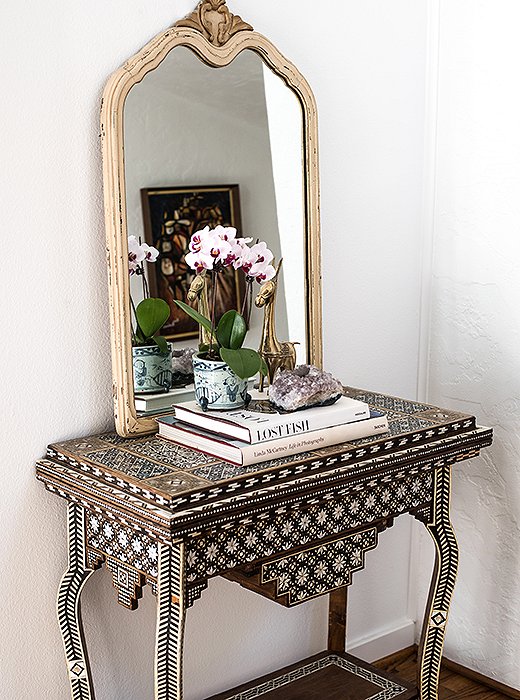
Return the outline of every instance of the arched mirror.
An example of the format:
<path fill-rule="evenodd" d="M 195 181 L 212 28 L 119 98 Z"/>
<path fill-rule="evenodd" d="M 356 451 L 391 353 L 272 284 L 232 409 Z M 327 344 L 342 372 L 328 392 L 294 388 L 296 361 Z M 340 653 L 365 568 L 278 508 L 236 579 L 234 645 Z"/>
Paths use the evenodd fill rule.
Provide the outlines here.
<path fill-rule="evenodd" d="M 236 227 L 238 236 L 264 240 L 273 254 L 276 266 L 283 260 L 277 279 L 276 333 L 283 341 L 295 341 L 297 361 L 321 365 L 322 349 L 317 137 L 316 107 L 312 93 L 303 76 L 269 41 L 228 10 L 224 0 L 203 1 L 192 14 L 155 38 L 111 77 L 105 89 L 102 111 L 102 130 L 112 338 L 114 402 L 117 432 L 123 437 L 155 431 L 154 408 L 135 373 L 133 311 L 145 297 L 163 298 L 171 310 L 160 331 L 179 356 L 198 346 L 199 334 L 196 324 L 178 308 L 174 300 L 185 300 L 197 274 L 184 261 L 192 234 L 206 226 Z M 231 266 L 222 277 L 216 301 L 224 308 L 250 309 L 248 346 L 258 348 L 265 320 L 263 309 L 255 309 L 243 280 Z M 129 274 L 129 252 L 136 243 L 152 247 L 154 260 L 141 262 L 138 274 Z M 176 392 L 189 392 L 189 386 Z"/>

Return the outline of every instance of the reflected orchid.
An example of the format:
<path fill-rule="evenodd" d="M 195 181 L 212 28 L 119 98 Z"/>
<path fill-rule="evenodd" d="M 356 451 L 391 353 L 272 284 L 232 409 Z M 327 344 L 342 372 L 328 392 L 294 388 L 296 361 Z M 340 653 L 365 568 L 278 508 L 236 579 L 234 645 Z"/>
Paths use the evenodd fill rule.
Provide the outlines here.
<path fill-rule="evenodd" d="M 184 257 L 188 266 L 199 274 L 204 270 L 213 270 L 218 271 L 235 263 L 237 259 L 242 253 L 242 239 L 236 239 L 237 230 L 233 227 L 225 227 L 220 225 L 211 230 L 208 226 L 192 235 L 189 245 L 189 253 Z"/>
<path fill-rule="evenodd" d="M 241 266 L 248 278 L 252 278 L 261 283 L 273 278 L 275 275 L 274 267 L 270 264 L 274 257 L 273 253 L 269 250 L 265 242 L 258 242 L 250 248 L 246 248 L 243 253 Z"/>
<path fill-rule="evenodd" d="M 131 275 L 137 272 L 137 270 L 140 264 L 144 259 L 145 255 L 137 238 L 133 235 L 128 237 L 128 249 L 129 271 Z"/>
<path fill-rule="evenodd" d="M 132 235 L 128 237 L 128 257 L 129 271 L 130 275 L 136 274 L 140 275 L 144 275 L 144 269 L 142 264 L 144 261 L 152 263 L 156 261 L 159 255 L 159 251 L 156 248 L 145 243 L 141 243 L 136 236 Z"/>
<path fill-rule="evenodd" d="M 186 254 L 185 259 L 189 267 L 199 274 L 204 270 L 208 270 L 218 272 L 231 265 L 237 270 L 243 270 L 248 280 L 255 280 L 262 283 L 274 277 L 276 272 L 271 264 L 274 257 L 265 242 L 258 242 L 249 248 L 252 238 L 237 238 L 237 230 L 233 227 L 226 227 L 220 225 L 211 230 L 208 226 L 194 233 L 191 238 L 189 245 L 189 253 Z"/>
<path fill-rule="evenodd" d="M 195 232 L 190 239 L 189 248 L 190 253 L 197 253 L 201 251 L 208 236 L 210 232 L 209 226 L 206 226 L 205 228 L 199 231 Z"/>
<path fill-rule="evenodd" d="M 140 246 L 144 254 L 144 259 L 148 262 L 152 263 L 156 261 L 159 255 L 159 250 L 154 247 L 145 243 Z"/>
<path fill-rule="evenodd" d="M 209 254 L 207 254 L 202 251 L 196 252 L 190 252 L 185 255 L 185 260 L 188 266 L 198 274 L 200 274 L 204 270 L 213 270 L 214 258 Z"/>
<path fill-rule="evenodd" d="M 130 276 L 136 275 L 141 278 L 143 293 L 143 300 L 136 306 L 130 294 L 130 303 L 136 325 L 132 324 L 132 343 L 133 347 L 151 345 L 156 345 L 164 355 L 168 353 L 168 345 L 166 339 L 157 333 L 169 318 L 170 308 L 165 300 L 158 298 L 150 298 L 144 263 L 153 263 L 158 259 L 159 253 L 158 249 L 140 241 L 137 237 L 132 235 L 128 237 L 128 263 Z"/>

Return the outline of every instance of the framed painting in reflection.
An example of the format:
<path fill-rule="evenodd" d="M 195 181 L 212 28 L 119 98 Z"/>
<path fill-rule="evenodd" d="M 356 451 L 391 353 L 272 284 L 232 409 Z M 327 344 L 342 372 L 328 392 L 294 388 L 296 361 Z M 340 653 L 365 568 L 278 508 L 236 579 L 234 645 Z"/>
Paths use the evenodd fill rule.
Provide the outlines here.
<path fill-rule="evenodd" d="M 218 225 L 235 227 L 242 237 L 239 190 L 239 185 L 176 187 L 141 188 L 141 198 L 146 242 L 159 250 L 159 257 L 154 265 L 148 265 L 148 279 L 151 296 L 164 299 L 170 306 L 170 316 L 161 333 L 169 340 L 178 340 L 198 337 L 198 325 L 174 304 L 174 300 L 186 301 L 187 293 L 196 273 L 187 266 L 184 259 L 192 234 L 206 226 L 213 228 Z M 216 308 L 217 320 L 228 308 L 240 311 L 245 288 L 244 276 L 229 267 L 220 275 Z"/>

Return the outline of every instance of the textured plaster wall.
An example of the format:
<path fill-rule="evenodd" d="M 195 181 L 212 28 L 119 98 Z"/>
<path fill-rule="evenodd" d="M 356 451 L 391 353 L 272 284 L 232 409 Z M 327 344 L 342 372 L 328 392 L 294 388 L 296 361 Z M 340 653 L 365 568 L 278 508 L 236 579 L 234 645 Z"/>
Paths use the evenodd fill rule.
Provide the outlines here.
<path fill-rule="evenodd" d="M 517 29 L 520 23 L 520 8 L 514 0 L 491 2 L 468 0 L 441 0 L 439 30 L 439 87 L 434 214 L 429 399 L 437 404 L 477 414 L 482 424 L 494 427 L 495 443 L 481 458 L 460 464 L 453 471 L 453 519 L 461 550 L 460 571 L 447 635 L 446 656 L 512 686 L 520 688 L 520 599 L 518 593 L 520 566 L 519 529 L 520 507 L 520 428 L 520 316 L 518 311 L 520 242 L 520 98 L 516 86 L 520 56 Z M 431 564 L 432 545 L 423 537 L 417 547 L 423 554 L 421 570 L 426 571 Z M 427 580 L 420 576 L 420 600 L 425 600 Z"/>
<path fill-rule="evenodd" d="M 0 442 L 0 562 L 3 606 L 0 618 L 0 697 L 10 700 L 67 700 L 68 688 L 54 609 L 55 591 L 66 564 L 64 504 L 34 481 L 33 465 L 49 442 L 107 429 L 111 424 L 110 367 L 98 111 L 102 90 L 108 75 L 150 38 L 193 7 L 191 0 L 94 0 L 87 2 L 1 3 L 3 90 L 0 134 L 2 213 L 1 325 L 2 329 L 2 438 Z M 314 88 L 320 110 L 323 244 L 325 357 L 327 366 L 350 383 L 414 396 L 418 347 L 419 225 L 422 158 L 425 3 L 418 0 L 320 2 L 234 1 L 233 8 L 269 37 L 299 66 Z M 195 700 L 321 649 L 325 639 L 326 600 L 309 603 L 288 612 L 221 579 L 214 582 L 188 616 L 186 664 L 186 699 Z M 139 610 L 133 614 L 117 606 L 106 572 L 96 574 L 86 587 L 83 607 L 99 700 L 149 700 L 152 696 L 153 601 L 147 590 Z M 351 598 L 350 639 L 355 640 L 403 625 L 407 618 L 409 523 L 406 518 L 382 536 L 382 548 L 367 555 L 368 570 L 356 576 Z"/>

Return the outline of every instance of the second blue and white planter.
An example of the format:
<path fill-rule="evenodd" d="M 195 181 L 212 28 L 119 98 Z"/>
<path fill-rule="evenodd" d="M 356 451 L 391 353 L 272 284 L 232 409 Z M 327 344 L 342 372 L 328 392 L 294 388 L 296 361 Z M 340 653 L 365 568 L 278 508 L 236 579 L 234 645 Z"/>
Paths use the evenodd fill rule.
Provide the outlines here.
<path fill-rule="evenodd" d="M 172 346 L 168 343 L 168 353 L 162 353 L 157 345 L 132 347 L 132 351 L 134 386 L 135 393 L 154 393 L 162 391 L 167 391 L 171 388 L 172 378 Z"/>

